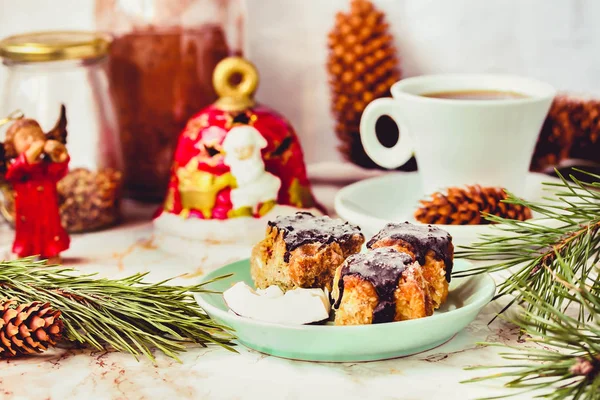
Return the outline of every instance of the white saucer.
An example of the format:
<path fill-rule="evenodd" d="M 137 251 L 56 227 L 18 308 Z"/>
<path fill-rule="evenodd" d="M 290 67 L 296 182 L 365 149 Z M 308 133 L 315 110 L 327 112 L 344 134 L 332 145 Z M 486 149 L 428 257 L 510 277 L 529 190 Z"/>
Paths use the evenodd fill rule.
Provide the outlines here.
<path fill-rule="evenodd" d="M 413 216 L 420 200 L 426 198 L 422 188 L 418 172 L 404 173 L 400 172 L 392 174 L 365 180 L 346 186 L 337 193 L 335 200 L 335 211 L 342 218 L 360 226 L 367 238 L 375 234 L 388 222 L 407 222 L 418 223 Z M 452 234 L 454 245 L 468 245 L 477 240 L 479 234 L 490 233 L 492 225 L 436 225 Z M 531 173 L 527 175 L 527 188 L 526 199 L 532 201 L 538 201 L 551 193 L 553 187 L 544 187 L 543 182 L 557 183 L 559 179 L 544 174 Z M 534 222 L 546 225 L 551 222 L 534 213 Z"/>

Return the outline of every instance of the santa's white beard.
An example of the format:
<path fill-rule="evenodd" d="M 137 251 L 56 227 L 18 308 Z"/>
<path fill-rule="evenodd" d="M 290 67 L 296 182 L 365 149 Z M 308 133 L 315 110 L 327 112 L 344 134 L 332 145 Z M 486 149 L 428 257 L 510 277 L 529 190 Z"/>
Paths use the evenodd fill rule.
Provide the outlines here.
<path fill-rule="evenodd" d="M 231 200 L 234 209 L 245 207 L 250 207 L 254 209 L 264 202 L 276 200 L 281 184 L 280 179 L 265 170 L 264 163 L 259 153 L 255 156 L 244 160 L 240 160 L 236 158 L 227 158 L 224 162 L 230 166 L 231 173 L 236 179 L 237 187 L 231 191 Z"/>
<path fill-rule="evenodd" d="M 232 174 L 236 179 L 238 186 L 244 186 L 256 180 L 265 170 L 264 161 L 259 157 L 252 157 L 245 160 L 241 160 L 231 157 L 224 161 L 230 166 L 230 170 Z"/>

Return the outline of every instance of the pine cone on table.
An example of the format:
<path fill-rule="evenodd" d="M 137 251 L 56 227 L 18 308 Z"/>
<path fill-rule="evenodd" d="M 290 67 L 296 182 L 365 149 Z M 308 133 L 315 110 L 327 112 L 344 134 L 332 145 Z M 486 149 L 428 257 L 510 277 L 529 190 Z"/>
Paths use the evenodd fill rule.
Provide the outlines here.
<path fill-rule="evenodd" d="M 401 76 L 392 36 L 388 32 L 388 25 L 384 20 L 384 13 L 376 9 L 369 0 L 352 0 L 350 4 L 350 13 L 337 13 L 335 25 L 328 38 L 329 53 L 327 67 L 330 77 L 330 86 L 332 94 L 332 109 L 336 122 L 335 132 L 341 141 L 340 150 L 346 159 L 362 167 L 373 168 L 378 166 L 366 155 L 361 143 L 359 129 L 361 115 L 367 105 L 374 99 L 390 95 L 390 88 Z M 384 127 L 377 131 L 382 142 L 393 142 L 397 137 L 397 127 Z"/>
<path fill-rule="evenodd" d="M 49 303 L 33 302 L 26 304 L 19 304 L 13 300 L 0 300 L 0 358 L 6 358 L 15 356 L 39 353 L 47 350 L 49 346 L 54 346 L 61 337 L 63 329 L 63 323 L 60 318 L 61 312 L 52 308 Z"/>
<path fill-rule="evenodd" d="M 421 200 L 421 207 L 413 214 L 419 222 L 430 224 L 461 225 L 468 225 L 489 224 L 490 222 L 482 217 L 482 212 L 501 217 L 523 221 L 532 218 L 531 210 L 523 206 L 501 202 L 508 197 L 502 188 L 494 187 L 482 187 L 478 185 L 474 185 L 464 188 L 450 187 L 446 193 L 437 192 L 432 195 L 430 200 Z"/>

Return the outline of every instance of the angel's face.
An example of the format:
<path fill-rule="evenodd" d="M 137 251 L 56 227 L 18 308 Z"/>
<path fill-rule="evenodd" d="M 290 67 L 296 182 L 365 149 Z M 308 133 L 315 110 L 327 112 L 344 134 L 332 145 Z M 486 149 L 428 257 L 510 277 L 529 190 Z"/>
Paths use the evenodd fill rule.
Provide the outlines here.
<path fill-rule="evenodd" d="M 45 141 L 45 134 L 39 127 L 35 126 L 27 126 L 22 128 L 15 134 L 13 139 L 14 147 L 17 153 L 20 154 L 28 150 L 32 143 L 39 141 Z"/>

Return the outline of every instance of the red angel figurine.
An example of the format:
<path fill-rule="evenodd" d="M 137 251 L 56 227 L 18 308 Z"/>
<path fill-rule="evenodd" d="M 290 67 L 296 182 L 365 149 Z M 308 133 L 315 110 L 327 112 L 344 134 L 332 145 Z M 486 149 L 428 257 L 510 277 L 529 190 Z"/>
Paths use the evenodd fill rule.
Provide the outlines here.
<path fill-rule="evenodd" d="M 69 248 L 70 240 L 68 234 L 61 224 L 58 205 L 57 182 L 65 176 L 68 170 L 69 156 L 65 146 L 66 138 L 66 122 L 65 107 L 62 105 L 59 119 L 55 127 L 49 133 L 44 133 L 39 124 L 33 119 L 18 119 L 7 129 L 4 144 L 4 161 L 6 165 L 5 179 L 12 184 L 15 192 L 15 225 L 16 235 L 12 250 L 20 257 L 36 255 L 52 264 L 60 261 L 59 253 Z"/>

